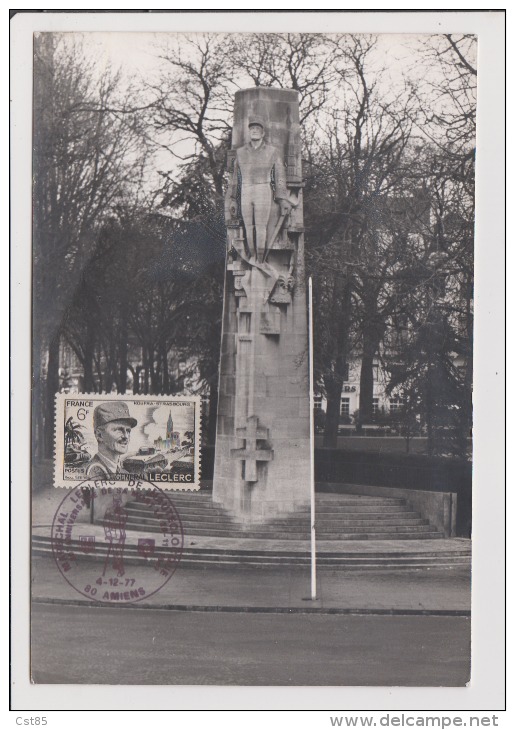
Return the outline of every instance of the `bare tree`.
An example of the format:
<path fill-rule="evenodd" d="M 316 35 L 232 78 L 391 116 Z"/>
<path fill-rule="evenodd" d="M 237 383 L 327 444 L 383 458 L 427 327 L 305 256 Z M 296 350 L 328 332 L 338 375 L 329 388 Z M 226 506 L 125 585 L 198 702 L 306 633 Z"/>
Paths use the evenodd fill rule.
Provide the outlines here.
<path fill-rule="evenodd" d="M 106 216 L 112 215 L 117 205 L 141 179 L 145 158 L 137 116 L 129 114 L 121 92 L 119 75 L 108 69 L 98 76 L 93 61 L 84 51 L 79 40 L 43 33 L 35 38 L 34 73 L 34 233 L 34 345 L 35 421 L 38 439 L 42 434 L 42 412 L 45 418 L 45 454 L 52 454 L 53 401 L 58 388 L 59 348 L 64 310 L 79 281 L 82 270 L 95 249 L 99 227 Z M 47 364 L 45 408 L 42 399 L 42 368 Z"/>
<path fill-rule="evenodd" d="M 309 118 L 324 107 L 328 100 L 328 93 L 337 76 L 334 61 L 332 44 L 328 42 L 324 35 L 309 33 L 290 33 L 284 34 L 256 33 L 245 35 L 233 35 L 231 41 L 231 54 L 234 65 L 235 77 L 246 83 L 248 77 L 255 86 L 275 87 L 292 89 L 299 92 L 300 112 L 300 122 L 303 127 Z"/>
<path fill-rule="evenodd" d="M 183 185 L 194 167 L 197 171 L 202 167 L 212 186 L 212 196 L 218 208 L 223 197 L 226 168 L 226 156 L 231 130 L 233 98 L 235 90 L 250 84 L 291 88 L 299 92 L 302 124 L 325 104 L 331 82 L 336 76 L 331 57 L 331 48 L 319 34 L 214 34 L 205 33 L 186 35 L 168 41 L 159 48 L 158 56 L 163 62 L 155 80 L 146 79 L 143 86 L 150 95 L 149 107 L 153 141 L 159 149 L 171 155 L 169 170 L 161 170 L 165 199 L 174 198 L 177 185 Z"/>
<path fill-rule="evenodd" d="M 418 179 L 430 213 L 424 224 L 418 226 L 418 235 L 424 242 L 425 252 L 420 259 L 425 271 L 419 272 L 417 303 L 410 297 L 405 297 L 405 304 L 410 300 L 411 333 L 405 353 L 407 359 L 404 386 L 408 392 L 415 393 L 414 385 L 428 396 L 423 403 L 422 414 L 428 430 L 428 449 L 430 453 L 442 450 L 463 456 L 467 454 L 472 424 L 472 413 L 473 271 L 475 152 L 476 85 L 477 80 L 476 59 L 477 40 L 473 35 L 434 35 L 420 43 L 418 60 L 423 72 L 416 93 L 418 102 L 417 113 L 412 118 L 421 136 L 429 140 L 429 144 L 422 145 L 413 163 L 411 174 L 413 180 Z M 444 424 L 450 435 L 450 446 L 438 437 L 439 421 Z M 435 356 L 422 363 L 420 355 L 415 357 L 417 347 Z M 393 383 L 402 384 L 402 374 L 397 370 Z M 456 357 L 462 358 L 463 365 L 458 368 L 453 364 Z M 443 343 L 452 351 L 442 351 Z M 413 348 L 411 339 L 418 343 Z M 414 367 L 409 367 L 410 356 Z"/>
<path fill-rule="evenodd" d="M 416 91 L 419 103 L 417 121 L 420 132 L 442 151 L 444 155 L 454 162 L 454 174 L 462 178 L 463 182 L 473 183 L 475 154 L 477 78 L 476 60 L 477 46 L 477 37 L 469 34 L 431 35 L 419 44 L 417 62 L 424 71 Z M 473 186 L 468 193 L 473 196 Z"/>
<path fill-rule="evenodd" d="M 332 282 L 332 305 L 319 311 L 330 331 L 325 338 L 327 346 L 320 353 L 320 377 L 327 396 L 327 414 L 323 445 L 336 446 L 342 388 L 347 373 L 346 361 L 351 352 L 360 347 L 362 354 L 360 393 L 360 419 L 371 419 L 373 391 L 373 364 L 385 329 L 388 310 L 392 303 L 388 294 L 390 278 L 398 260 L 397 245 L 388 232 L 388 223 L 405 175 L 405 157 L 412 126 L 408 111 L 412 96 L 406 92 L 401 99 L 379 93 L 382 70 L 370 69 L 376 39 L 368 36 L 345 36 L 334 41 L 335 62 L 345 101 L 344 105 L 326 114 L 320 136 L 325 141 L 309 150 L 308 163 L 318 191 L 314 206 L 310 200 L 314 183 L 308 179 L 306 194 L 310 238 L 309 263 L 316 275 L 322 275 L 321 285 L 327 289 L 328 275 Z"/>
<path fill-rule="evenodd" d="M 210 177 L 215 195 L 222 200 L 225 168 L 225 150 L 222 144 L 230 134 L 230 117 L 231 105 L 229 89 L 234 87 L 231 78 L 227 36 L 223 34 L 192 34 L 168 41 L 158 49 L 158 56 L 162 61 L 157 80 L 145 80 L 145 87 L 150 96 L 151 115 L 150 120 L 153 131 L 153 140 L 159 149 L 170 154 L 170 170 L 160 171 L 165 182 L 175 184 L 184 171 L 184 166 L 196 161 L 201 157 L 207 161 L 206 170 Z M 173 167 L 176 173 L 170 172 Z"/>
<path fill-rule="evenodd" d="M 413 164 L 413 178 L 424 180 L 419 186 L 422 207 L 426 214 L 407 221 L 407 228 L 419 243 L 418 257 L 410 264 L 405 257 L 405 268 L 394 283 L 394 291 L 398 294 L 399 306 L 407 323 L 405 345 L 394 353 L 395 371 L 390 386 L 400 386 L 414 402 L 406 404 L 412 412 L 417 410 L 427 428 L 429 453 L 444 452 L 463 456 L 467 454 L 471 427 L 473 251 L 473 200 L 469 199 L 455 175 L 455 160 L 433 145 L 419 148 Z M 399 364 L 404 361 L 404 373 Z M 396 326 L 392 319 L 387 325 Z"/>

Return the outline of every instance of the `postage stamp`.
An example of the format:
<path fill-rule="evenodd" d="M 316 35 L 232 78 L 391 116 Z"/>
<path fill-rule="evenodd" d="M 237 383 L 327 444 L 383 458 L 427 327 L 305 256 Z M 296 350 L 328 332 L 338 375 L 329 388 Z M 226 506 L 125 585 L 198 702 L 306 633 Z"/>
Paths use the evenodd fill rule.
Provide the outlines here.
<path fill-rule="evenodd" d="M 129 482 L 143 478 L 158 484 L 164 489 L 200 489 L 200 433 L 201 425 L 200 398 L 195 396 L 180 397 L 103 394 L 60 394 L 56 396 L 55 424 L 54 487 L 72 487 L 86 479 L 119 483 Z"/>
<path fill-rule="evenodd" d="M 167 493 L 147 480 L 131 480 L 126 487 L 113 486 L 97 487 L 97 480 L 87 480 L 68 490 L 56 511 L 52 524 L 51 541 L 53 556 L 61 575 L 72 588 L 89 600 L 111 604 L 136 603 L 144 600 L 161 590 L 170 579 L 179 565 L 184 545 L 184 532 L 178 511 Z M 94 525 L 89 518 L 93 509 L 95 516 Z"/>

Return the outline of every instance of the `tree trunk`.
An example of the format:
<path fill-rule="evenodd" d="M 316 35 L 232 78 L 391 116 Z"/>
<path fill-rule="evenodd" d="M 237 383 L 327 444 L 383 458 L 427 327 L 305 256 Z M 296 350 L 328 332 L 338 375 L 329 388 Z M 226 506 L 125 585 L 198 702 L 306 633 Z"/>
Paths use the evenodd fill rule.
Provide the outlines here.
<path fill-rule="evenodd" d="M 48 349 L 48 359 L 46 385 L 46 399 L 44 424 L 45 458 L 52 458 L 54 449 L 54 409 L 55 397 L 59 390 L 59 360 L 60 332 L 58 332 L 51 342 Z"/>
<path fill-rule="evenodd" d="M 150 359 L 147 351 L 145 348 L 143 355 L 144 377 L 143 387 L 144 389 L 144 394 L 149 394 L 149 375 Z"/>
<path fill-rule="evenodd" d="M 102 353 L 98 352 L 98 356 L 95 360 L 96 370 L 98 380 L 98 384 L 94 384 L 94 388 L 99 390 L 94 391 L 101 393 L 104 391 L 104 378 L 102 370 L 101 361 L 101 354 Z"/>
<path fill-rule="evenodd" d="M 119 391 L 119 383 L 118 379 L 119 375 L 119 369 L 118 365 L 119 363 L 117 355 L 117 342 L 115 337 L 112 337 L 109 342 L 108 354 L 107 371 L 109 379 L 107 386 L 108 392 L 112 392 L 113 386 L 114 385 L 117 393 Z"/>
<path fill-rule="evenodd" d="M 361 424 L 370 424 L 373 420 L 373 391 L 374 387 L 373 370 L 374 358 L 377 352 L 377 345 L 375 340 L 365 331 L 363 334 L 363 352 L 361 365 L 360 378 L 359 415 L 359 420 Z"/>
<path fill-rule="evenodd" d="M 352 283 L 348 278 L 341 289 L 341 283 L 336 283 L 334 292 L 335 302 L 341 302 L 333 309 L 333 316 L 338 318 L 334 347 L 334 371 L 324 375 L 324 382 L 327 398 L 327 408 L 323 442 L 324 447 L 337 448 L 338 427 L 340 422 L 342 388 L 346 373 L 348 354 L 348 337 L 351 313 L 351 299 Z"/>
<path fill-rule="evenodd" d="M 374 360 L 379 350 L 379 343 L 384 335 L 385 329 L 384 319 L 379 314 L 376 307 L 376 298 L 373 301 L 366 304 L 362 327 L 363 348 L 360 377 L 359 420 L 360 424 L 370 424 L 374 421 L 373 407 L 374 385 Z"/>
<path fill-rule="evenodd" d="M 119 375 L 118 377 L 119 389 L 120 394 L 126 394 L 127 384 L 128 356 L 128 331 L 127 320 L 123 312 L 120 321 L 118 351 L 119 349 Z"/>
<path fill-rule="evenodd" d="M 83 364 L 84 376 L 84 381 L 83 385 L 85 393 L 95 392 L 95 387 L 93 374 L 94 354 L 94 346 L 95 342 L 94 331 L 94 324 L 88 319 L 87 326 L 86 340 L 84 348 L 84 360 Z"/>
<path fill-rule="evenodd" d="M 343 384 L 343 377 L 339 378 L 333 378 L 325 377 L 324 381 L 327 397 L 327 406 L 325 426 L 323 440 L 323 447 L 337 448 L 337 441 L 340 418 L 341 400 L 341 396 Z"/>
<path fill-rule="evenodd" d="M 425 413 L 426 417 L 427 437 L 427 452 L 429 456 L 433 455 L 435 450 L 434 413 L 433 390 L 433 366 L 431 362 L 427 374 Z"/>
<path fill-rule="evenodd" d="M 151 389 L 151 393 L 155 395 L 159 394 L 159 375 L 154 366 L 154 362 L 153 357 L 149 357 L 150 382 Z"/>
<path fill-rule="evenodd" d="M 160 347 L 161 351 L 161 372 L 162 391 L 165 395 L 170 393 L 170 383 L 168 367 L 168 361 L 166 345 L 162 343 Z"/>
<path fill-rule="evenodd" d="M 468 441 L 472 434 L 473 423 L 472 418 L 473 413 L 472 402 L 473 374 L 473 325 L 472 302 L 473 291 L 472 286 L 472 281 L 468 280 L 466 288 L 467 296 L 466 319 L 465 367 L 463 387 L 463 395 L 458 415 L 459 420 L 458 427 L 458 454 L 464 458 L 467 458 L 468 446 Z"/>
<path fill-rule="evenodd" d="M 142 370 L 141 366 L 137 366 L 134 371 L 133 388 L 133 394 L 139 394 L 140 392 L 140 378 L 141 370 Z"/>

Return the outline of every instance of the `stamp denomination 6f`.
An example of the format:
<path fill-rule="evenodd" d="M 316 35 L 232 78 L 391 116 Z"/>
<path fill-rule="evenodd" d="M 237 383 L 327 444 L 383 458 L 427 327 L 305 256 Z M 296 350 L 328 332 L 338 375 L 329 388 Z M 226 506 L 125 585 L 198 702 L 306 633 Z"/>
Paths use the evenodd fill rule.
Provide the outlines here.
<path fill-rule="evenodd" d="M 164 489 L 198 489 L 200 476 L 200 401 L 199 397 L 141 396 L 82 394 L 57 394 L 56 400 L 54 487 L 72 487 L 87 479 L 123 483 L 143 478 L 159 484 Z"/>

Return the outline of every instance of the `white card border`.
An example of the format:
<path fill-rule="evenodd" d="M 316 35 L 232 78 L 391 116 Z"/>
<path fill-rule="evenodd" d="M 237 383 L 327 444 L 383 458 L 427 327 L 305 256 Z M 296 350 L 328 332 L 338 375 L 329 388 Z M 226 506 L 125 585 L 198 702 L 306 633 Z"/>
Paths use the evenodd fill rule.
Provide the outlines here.
<path fill-rule="evenodd" d="M 13 356 L 12 385 L 12 460 L 16 467 L 12 476 L 13 649 L 12 696 L 14 709 L 73 709 L 83 706 L 86 692 L 88 707 L 122 709 L 198 708 L 200 702 L 209 709 L 234 707 L 262 709 L 265 696 L 267 709 L 286 708 L 403 709 L 475 710 L 500 709 L 503 703 L 504 625 L 504 458 L 503 440 L 504 406 L 504 293 L 501 284 L 504 267 L 504 188 L 503 184 L 504 154 L 503 123 L 504 101 L 504 12 L 363 13 L 220 15 L 183 13 L 179 15 L 53 14 L 18 14 L 11 23 L 12 53 L 12 268 Z M 474 547 L 473 570 L 473 674 L 470 688 L 302 688 L 132 687 L 129 693 L 122 687 L 73 687 L 30 685 L 28 679 L 28 607 L 30 443 L 28 425 L 30 421 L 30 184 L 31 70 L 32 30 L 161 30 L 309 30 L 315 32 L 471 32 L 479 35 L 479 80 L 476 257 L 475 422 L 473 527 Z"/>

